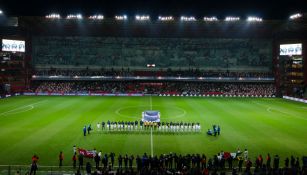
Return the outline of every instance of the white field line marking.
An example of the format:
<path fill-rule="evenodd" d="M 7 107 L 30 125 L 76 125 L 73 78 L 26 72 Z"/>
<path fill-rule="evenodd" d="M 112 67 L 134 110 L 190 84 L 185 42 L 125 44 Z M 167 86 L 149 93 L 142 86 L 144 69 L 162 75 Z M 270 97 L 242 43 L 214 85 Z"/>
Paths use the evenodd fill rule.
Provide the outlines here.
<path fill-rule="evenodd" d="M 253 103 L 256 103 L 258 105 L 263 106 L 267 108 L 266 110 L 271 113 L 274 113 L 272 112 L 276 111 L 283 114 L 287 116 L 292 116 L 292 117 L 304 120 L 307 120 L 307 118 L 304 118 L 293 114 L 288 112 L 285 112 L 275 108 L 273 108 L 270 106 L 264 105 L 260 103 L 256 102 Z"/>
<path fill-rule="evenodd" d="M 153 140 L 152 131 L 152 127 L 151 129 L 151 157 L 153 157 Z"/>
<path fill-rule="evenodd" d="M 271 113 L 272 113 L 271 109 L 273 108 L 269 107 L 266 109 L 266 110 Z"/>
<path fill-rule="evenodd" d="M 31 104 L 19 107 L 16 108 L 2 113 L 0 113 L 0 116 L 5 115 L 13 114 L 18 113 L 20 112 L 17 110 L 29 107 L 31 107 L 31 109 L 25 111 L 21 111 L 21 112 L 25 112 L 33 109 L 35 105 L 39 104 L 48 100 L 44 100 Z M 18 111 L 19 112 L 14 112 L 14 111 Z"/>
<path fill-rule="evenodd" d="M 151 129 L 151 157 L 153 157 L 153 140 L 152 131 L 152 127 Z M 152 110 L 152 98 L 150 95 L 150 110 Z"/>
<path fill-rule="evenodd" d="M 1 115 L 5 116 L 9 115 L 16 114 L 29 111 L 35 108 L 34 107 L 33 105 L 29 105 L 23 108 L 21 108 L 21 110 L 12 111 L 8 113 L 1 114 L 0 117 Z"/>
<path fill-rule="evenodd" d="M 304 117 L 297 116 L 291 113 L 286 112 L 273 108 L 270 107 L 266 110 L 272 113 L 272 109 L 274 112 L 274 110 L 285 115 L 288 115 L 293 117 L 296 118 L 304 120 L 307 120 L 307 118 L 302 118 Z"/>

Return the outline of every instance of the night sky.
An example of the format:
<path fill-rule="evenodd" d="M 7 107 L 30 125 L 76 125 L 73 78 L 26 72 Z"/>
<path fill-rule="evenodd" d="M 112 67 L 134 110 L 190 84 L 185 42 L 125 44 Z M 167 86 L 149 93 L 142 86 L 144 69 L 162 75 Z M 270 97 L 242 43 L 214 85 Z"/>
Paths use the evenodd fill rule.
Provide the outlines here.
<path fill-rule="evenodd" d="M 44 16 L 52 12 L 57 12 L 64 16 L 71 13 L 80 13 L 84 15 L 92 15 L 96 13 L 100 13 L 107 17 L 114 17 L 114 15 L 126 14 L 130 16 L 133 16 L 137 14 L 148 14 L 152 17 L 155 17 L 159 15 L 171 15 L 175 16 L 188 15 L 192 15 L 201 18 L 204 16 L 208 16 L 213 15 L 219 18 L 223 18 L 230 15 L 237 16 L 244 18 L 249 15 L 253 15 L 261 17 L 265 19 L 287 19 L 291 14 L 299 12 L 307 12 L 307 0 L 239 0 L 157 0 L 82 0 L 68 1 L 52 0 L 54 1 L 46 0 L 0 0 L 0 9 L 8 16 Z"/>

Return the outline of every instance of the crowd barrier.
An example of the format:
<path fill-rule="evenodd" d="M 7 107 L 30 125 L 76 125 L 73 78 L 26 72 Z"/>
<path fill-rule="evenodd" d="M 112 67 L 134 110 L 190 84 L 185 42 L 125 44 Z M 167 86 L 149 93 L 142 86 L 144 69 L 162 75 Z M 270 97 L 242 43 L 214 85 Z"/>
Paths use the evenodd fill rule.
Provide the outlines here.
<path fill-rule="evenodd" d="M 136 93 L 48 93 L 42 92 L 38 93 L 26 92 L 22 94 L 26 96 L 144 96 L 144 94 Z"/>
<path fill-rule="evenodd" d="M 15 96 L 18 96 L 22 94 L 20 93 L 15 93 L 13 94 L 6 94 L 2 96 L 0 94 L 0 99 L 3 98 L 7 98 Z"/>
<path fill-rule="evenodd" d="M 46 92 L 40 93 L 27 92 L 22 95 L 29 96 L 162 96 L 185 97 L 245 97 L 266 98 L 273 98 L 276 96 L 274 95 L 233 95 L 215 94 L 172 94 L 166 94 L 168 93 L 162 94 L 152 94 L 132 93 L 44 93 Z"/>
<path fill-rule="evenodd" d="M 69 81 L 67 80 L 78 81 L 88 81 L 109 80 L 167 80 L 186 81 L 190 81 L 209 82 L 260 82 L 273 82 L 275 79 L 272 77 L 268 78 L 262 77 L 188 77 L 180 76 L 182 77 L 166 76 L 59 76 L 45 76 L 33 75 L 31 80 L 40 80 L 45 81 L 54 80 L 52 81 L 64 80 Z"/>

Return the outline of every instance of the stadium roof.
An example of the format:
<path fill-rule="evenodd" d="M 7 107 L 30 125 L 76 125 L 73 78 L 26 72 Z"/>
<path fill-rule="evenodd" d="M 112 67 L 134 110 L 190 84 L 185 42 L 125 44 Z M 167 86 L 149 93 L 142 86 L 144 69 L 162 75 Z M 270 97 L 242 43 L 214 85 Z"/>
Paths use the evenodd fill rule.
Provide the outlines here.
<path fill-rule="evenodd" d="M 97 13 L 101 13 L 108 18 L 118 14 L 126 14 L 130 16 L 133 16 L 140 13 L 144 13 L 156 18 L 160 15 L 171 15 L 175 16 L 188 15 L 193 15 L 197 17 L 200 17 L 212 15 L 222 18 L 229 15 L 245 17 L 251 15 L 259 16 L 265 19 L 287 19 L 292 14 L 300 12 L 307 12 L 307 1 L 303 0 L 295 0 L 287 1 L 273 0 L 269 1 L 265 0 L 231 0 L 184 0 L 92 0 L 88 1 L 84 0 L 60 0 L 31 0 L 27 1 L 12 0 L 8 1 L 4 1 L 0 4 L 0 8 L 3 12 L 5 14 L 9 16 L 43 16 L 55 12 L 65 15 L 72 13 L 81 13 L 85 15 L 91 15 Z"/>

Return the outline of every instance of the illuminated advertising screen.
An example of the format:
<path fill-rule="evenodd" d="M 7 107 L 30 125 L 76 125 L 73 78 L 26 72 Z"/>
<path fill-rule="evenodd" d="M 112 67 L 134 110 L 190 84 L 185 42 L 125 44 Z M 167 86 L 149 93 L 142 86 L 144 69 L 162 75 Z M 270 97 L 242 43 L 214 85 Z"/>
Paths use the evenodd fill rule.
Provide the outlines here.
<path fill-rule="evenodd" d="M 2 39 L 2 51 L 15 52 L 25 52 L 25 41 L 17 40 Z"/>
<path fill-rule="evenodd" d="M 296 43 L 298 44 L 281 44 L 280 47 L 280 55 L 302 55 L 302 44 L 300 43 Z"/>

